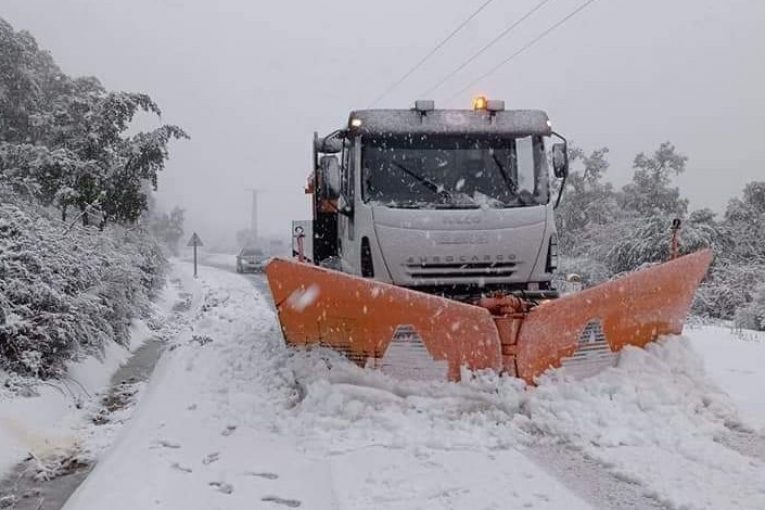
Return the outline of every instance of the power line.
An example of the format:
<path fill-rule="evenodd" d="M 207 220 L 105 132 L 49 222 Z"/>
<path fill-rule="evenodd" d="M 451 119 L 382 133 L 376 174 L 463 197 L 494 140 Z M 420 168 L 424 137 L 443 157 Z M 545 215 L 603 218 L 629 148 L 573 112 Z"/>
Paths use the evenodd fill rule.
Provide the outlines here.
<path fill-rule="evenodd" d="M 426 97 L 439 88 L 446 82 L 462 70 L 478 57 L 498 42 L 542 7 L 551 0 L 542 0 L 528 11 L 519 19 L 501 32 L 494 38 L 464 61 L 458 66 L 438 82 L 420 95 L 419 97 Z"/>
<path fill-rule="evenodd" d="M 597 0 L 587 0 L 573 11 L 532 40 L 517 51 L 495 66 L 488 71 L 472 81 L 448 99 L 450 101 L 469 89 L 508 63 L 516 57 L 531 47 L 559 27 L 575 16 Z"/>
<path fill-rule="evenodd" d="M 474 18 L 490 4 L 494 0 L 486 0 L 483 4 L 478 7 L 475 11 L 458 26 L 447 36 L 442 40 L 401 77 L 391 85 L 379 96 L 371 103 L 370 107 L 376 105 L 410 76 L 418 69 L 442 47 L 459 32 Z"/>

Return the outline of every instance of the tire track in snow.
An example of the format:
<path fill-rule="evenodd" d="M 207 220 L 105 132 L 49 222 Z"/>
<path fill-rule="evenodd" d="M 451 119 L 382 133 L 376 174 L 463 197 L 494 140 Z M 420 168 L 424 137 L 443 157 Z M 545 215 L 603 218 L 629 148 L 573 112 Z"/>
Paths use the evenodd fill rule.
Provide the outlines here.
<path fill-rule="evenodd" d="M 596 508 L 604 510 L 656 510 L 670 508 L 646 494 L 644 487 L 632 481 L 618 476 L 610 471 L 600 462 L 569 446 L 560 444 L 546 445 L 530 446 L 524 453 L 542 469 L 560 481 L 571 491 Z"/>
<path fill-rule="evenodd" d="M 765 436 L 755 432 L 729 429 L 725 432 L 714 439 L 724 446 L 745 456 L 761 461 L 765 462 Z"/>

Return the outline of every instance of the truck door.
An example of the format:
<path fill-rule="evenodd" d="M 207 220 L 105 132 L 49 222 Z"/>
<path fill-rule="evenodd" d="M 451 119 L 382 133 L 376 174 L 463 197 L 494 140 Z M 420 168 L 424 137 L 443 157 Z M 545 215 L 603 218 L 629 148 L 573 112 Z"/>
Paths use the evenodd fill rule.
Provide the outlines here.
<path fill-rule="evenodd" d="M 357 159 L 357 144 L 352 139 L 343 154 L 343 164 L 341 186 L 342 205 L 343 210 L 338 219 L 338 231 L 340 250 L 340 255 L 343 260 L 344 270 L 357 275 L 360 271 L 358 262 L 360 254 L 356 232 L 355 210 L 356 200 L 355 186 L 357 178 L 356 173 L 358 168 Z"/>

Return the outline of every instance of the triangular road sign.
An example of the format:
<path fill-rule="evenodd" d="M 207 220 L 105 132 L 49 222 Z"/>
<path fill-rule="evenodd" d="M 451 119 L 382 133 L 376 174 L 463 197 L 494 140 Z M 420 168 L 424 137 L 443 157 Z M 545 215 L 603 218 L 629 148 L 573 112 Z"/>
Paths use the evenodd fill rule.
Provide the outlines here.
<path fill-rule="evenodd" d="M 187 245 L 188 246 L 203 246 L 203 243 L 199 236 L 198 236 L 196 232 L 194 232 L 192 236 Z"/>

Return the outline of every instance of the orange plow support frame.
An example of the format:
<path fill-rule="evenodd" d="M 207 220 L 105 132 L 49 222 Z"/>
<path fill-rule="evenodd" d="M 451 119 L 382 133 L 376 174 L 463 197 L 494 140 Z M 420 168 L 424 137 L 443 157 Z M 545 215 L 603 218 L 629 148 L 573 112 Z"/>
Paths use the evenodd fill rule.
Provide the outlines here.
<path fill-rule="evenodd" d="M 644 269 L 580 292 L 542 303 L 528 311 L 521 308 L 509 313 L 494 315 L 487 309 L 287 259 L 273 259 L 265 268 L 286 343 L 296 346 L 318 344 L 336 349 L 361 366 L 383 357 L 400 328 L 405 327 L 415 330 L 430 357 L 446 366 L 446 378 L 459 381 L 461 368 L 506 371 L 531 383 L 547 369 L 560 366 L 567 360 L 588 349 L 589 336 L 596 330 L 606 351 L 617 352 L 627 345 L 643 346 L 664 334 L 680 334 L 696 289 L 706 273 L 713 256 L 711 250 L 703 250 L 650 268 Z"/>

